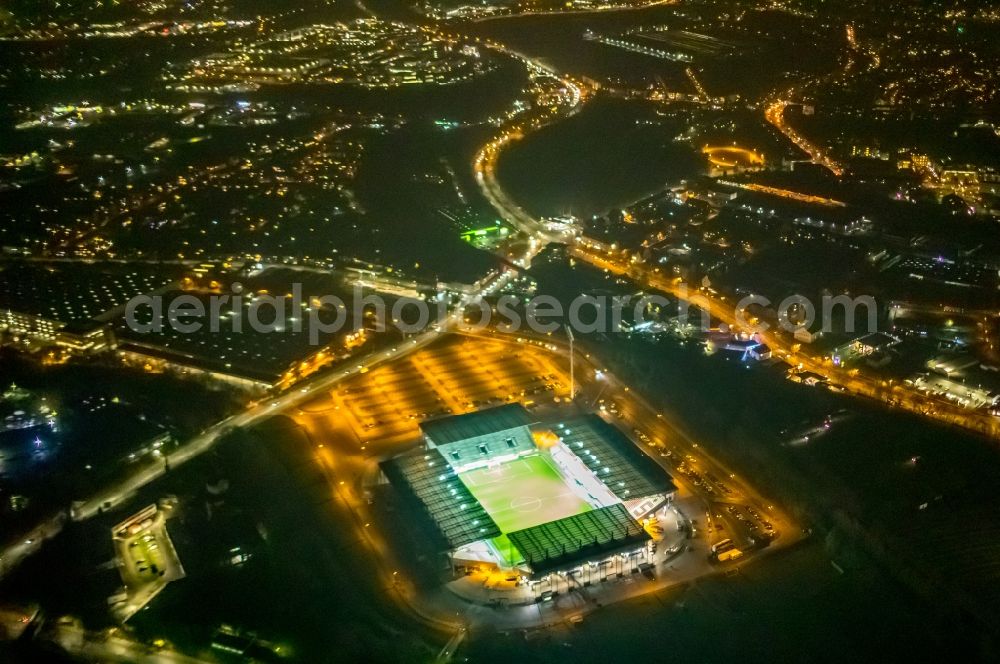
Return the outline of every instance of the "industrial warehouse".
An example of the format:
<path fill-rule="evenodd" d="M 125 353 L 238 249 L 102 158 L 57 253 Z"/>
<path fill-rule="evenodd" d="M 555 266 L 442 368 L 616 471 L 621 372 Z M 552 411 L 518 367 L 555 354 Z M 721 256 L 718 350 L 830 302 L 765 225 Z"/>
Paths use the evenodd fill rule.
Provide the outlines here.
<path fill-rule="evenodd" d="M 674 497 L 675 487 L 670 477 L 616 428 L 593 414 L 543 424 L 535 422 L 521 404 L 509 404 L 495 408 L 428 421 L 421 425 L 425 446 L 381 464 L 388 481 L 418 503 L 433 522 L 455 568 L 472 567 L 512 570 L 533 581 L 555 573 L 576 573 L 586 568 L 589 581 L 638 570 L 652 559 L 651 537 L 639 522 L 665 506 Z"/>

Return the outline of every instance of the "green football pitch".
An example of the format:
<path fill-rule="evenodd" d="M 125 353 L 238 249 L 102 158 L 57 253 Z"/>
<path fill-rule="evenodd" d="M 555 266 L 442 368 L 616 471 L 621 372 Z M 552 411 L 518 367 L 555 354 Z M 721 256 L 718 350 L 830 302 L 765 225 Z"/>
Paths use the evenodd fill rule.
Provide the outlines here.
<path fill-rule="evenodd" d="M 571 491 L 559 473 L 542 453 L 513 460 L 491 468 L 480 468 L 459 474 L 460 478 L 474 496 L 493 519 L 504 534 L 582 513 L 592 509 L 588 503 Z"/>

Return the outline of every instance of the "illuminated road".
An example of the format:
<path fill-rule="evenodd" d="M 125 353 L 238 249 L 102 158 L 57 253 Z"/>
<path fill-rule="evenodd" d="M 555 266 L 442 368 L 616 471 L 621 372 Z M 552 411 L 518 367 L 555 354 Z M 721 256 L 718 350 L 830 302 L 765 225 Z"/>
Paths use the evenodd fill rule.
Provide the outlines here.
<path fill-rule="evenodd" d="M 710 98 L 706 90 L 698 79 L 694 71 L 690 67 L 686 67 L 685 73 L 700 98 L 707 102 Z"/>
<path fill-rule="evenodd" d="M 780 197 L 805 203 L 825 206 L 830 207 L 847 207 L 847 204 L 841 201 L 810 194 L 806 194 L 785 189 L 753 183 L 746 183 L 722 180 L 721 179 L 717 181 L 717 184 Z"/>
<path fill-rule="evenodd" d="M 835 161 L 821 148 L 811 142 L 788 125 L 784 117 L 785 110 L 791 103 L 786 100 L 779 100 L 770 104 L 765 111 L 765 119 L 808 155 L 813 162 L 823 166 L 839 177 L 843 175 L 843 167 Z"/>
<path fill-rule="evenodd" d="M 575 16 L 593 14 L 604 14 L 620 12 L 637 11 L 663 5 L 677 4 L 678 0 L 652 0 L 652 1 L 632 6 L 618 6 L 581 9 L 574 9 L 570 8 L 561 10 L 529 11 L 511 14 L 499 14 L 472 18 L 467 20 L 473 23 L 528 17 L 570 15 Z"/>
<path fill-rule="evenodd" d="M 856 395 L 875 399 L 891 407 L 899 407 L 950 424 L 956 425 L 996 439 L 1000 438 L 1000 421 L 987 413 L 964 409 L 946 400 L 927 395 L 893 381 L 886 381 L 862 374 L 858 369 L 847 370 L 835 366 L 828 357 L 811 357 L 800 350 L 799 345 L 775 329 L 758 332 L 763 342 L 770 346 L 775 355 L 791 367 L 823 376 L 835 388 Z M 717 296 L 711 296 L 705 292 L 688 290 L 678 279 L 670 279 L 626 257 L 622 252 L 612 251 L 601 243 L 591 240 L 581 240 L 573 249 L 574 256 L 604 270 L 630 278 L 645 286 L 684 300 L 709 312 L 711 316 L 737 330 L 751 328 L 743 321 L 738 319 L 734 305 Z"/>
<path fill-rule="evenodd" d="M 800 352 L 800 345 L 772 330 L 760 334 L 763 341 L 772 348 L 775 355 L 794 368 L 815 373 L 827 379 L 836 389 L 877 400 L 891 407 L 899 407 L 950 424 L 956 425 L 1000 440 L 1000 421 L 987 413 L 966 410 L 944 399 L 924 394 L 900 384 L 863 375 L 856 369 L 846 371 L 834 366 L 828 358 L 812 357 Z M 736 329 L 748 327 L 738 319 L 732 304 L 703 292 L 692 291 L 675 279 L 670 279 L 640 264 L 622 252 L 613 252 L 603 243 L 583 237 L 569 239 L 574 255 L 601 269 L 630 278 L 643 285 L 685 300 L 708 311 L 713 317 Z M 540 224 L 509 198 L 494 177 L 493 169 L 501 149 L 513 140 L 504 134 L 481 151 L 475 162 L 477 178 L 486 197 L 506 221 L 531 238 L 532 256 L 554 239 L 540 230 Z M 839 175 L 839 167 L 820 152 L 815 157 L 826 161 L 825 165 Z M 776 102 L 771 108 L 781 110 L 775 120 L 783 122 L 784 102 Z M 836 205 L 840 202 L 831 200 L 829 204 Z"/>
<path fill-rule="evenodd" d="M 497 211 L 503 220 L 527 236 L 529 245 L 524 257 L 515 263 L 526 267 L 530 266 L 530 260 L 550 242 L 572 240 L 572 235 L 547 232 L 543 225 L 508 196 L 496 179 L 496 164 L 502 150 L 525 136 L 527 132 L 535 131 L 543 126 L 576 113 L 591 93 L 587 87 L 564 76 L 560 81 L 569 95 L 568 102 L 558 106 L 550 113 L 527 122 L 520 118 L 501 129 L 501 134 L 482 147 L 474 158 L 473 165 L 477 183 L 483 195 Z M 545 72 L 554 77 L 558 77 L 553 71 L 542 63 L 517 52 L 498 45 L 492 45 L 497 49 L 521 60 L 531 69 Z"/>
<path fill-rule="evenodd" d="M 36 551 L 41 547 L 45 540 L 52 538 L 60 532 L 67 518 L 65 512 L 60 512 L 35 526 L 32 530 L 10 543 L 0 551 L 0 578 L 19 564 L 22 560 Z"/>
<path fill-rule="evenodd" d="M 782 93 L 765 108 L 765 119 L 808 155 L 813 162 L 823 166 L 839 177 L 844 173 L 843 167 L 822 149 L 797 132 L 786 123 L 784 115 L 786 108 L 793 103 L 789 100 L 797 96 L 794 88 Z M 854 70 L 856 62 L 854 55 L 861 55 L 867 58 L 867 65 L 861 73 L 869 73 L 881 67 L 881 58 L 875 49 L 862 46 L 856 38 L 854 26 L 849 24 L 846 27 L 846 39 L 849 57 L 844 67 L 835 73 L 813 80 L 811 84 L 816 84 L 821 81 L 838 80 L 845 81 L 852 76 L 857 75 Z M 803 89 L 811 83 L 808 82 L 797 87 Z"/>

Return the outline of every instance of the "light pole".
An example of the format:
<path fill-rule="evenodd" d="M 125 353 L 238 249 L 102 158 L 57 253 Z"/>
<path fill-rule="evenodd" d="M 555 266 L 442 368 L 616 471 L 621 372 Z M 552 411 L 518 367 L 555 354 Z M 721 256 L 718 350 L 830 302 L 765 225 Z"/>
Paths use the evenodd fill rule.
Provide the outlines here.
<path fill-rule="evenodd" d="M 570 398 L 571 402 L 575 400 L 575 366 L 574 343 L 574 336 L 571 327 L 567 326 L 565 329 L 570 343 L 570 378 L 571 382 L 570 389 Z"/>

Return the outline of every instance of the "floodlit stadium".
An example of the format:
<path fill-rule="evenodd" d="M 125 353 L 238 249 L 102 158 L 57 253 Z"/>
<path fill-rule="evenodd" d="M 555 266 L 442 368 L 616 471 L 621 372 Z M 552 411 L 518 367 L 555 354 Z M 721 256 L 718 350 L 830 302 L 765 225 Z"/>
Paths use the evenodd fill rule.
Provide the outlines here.
<path fill-rule="evenodd" d="M 382 468 L 391 482 L 417 501 L 439 531 L 455 566 L 485 565 L 514 570 L 534 578 L 588 564 L 600 566 L 618 555 L 632 561 L 634 567 L 647 561 L 649 536 L 638 521 L 670 501 L 675 489 L 670 477 L 616 428 L 594 414 L 543 424 L 535 423 L 520 404 L 513 404 L 426 422 L 421 426 L 425 447 L 385 462 Z"/>

